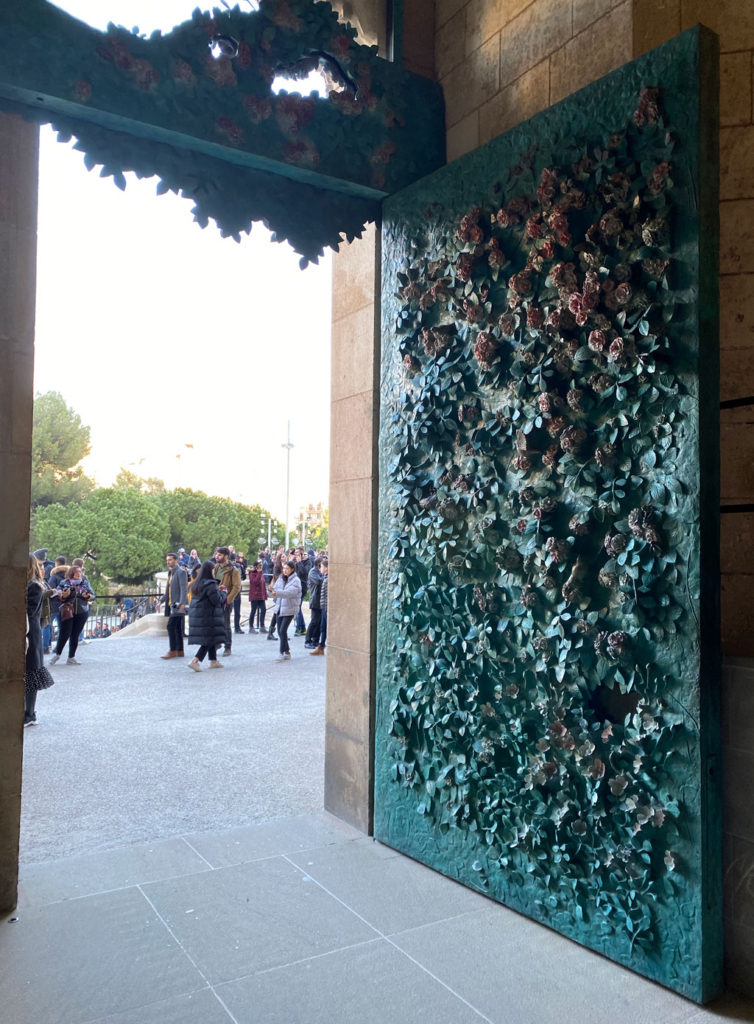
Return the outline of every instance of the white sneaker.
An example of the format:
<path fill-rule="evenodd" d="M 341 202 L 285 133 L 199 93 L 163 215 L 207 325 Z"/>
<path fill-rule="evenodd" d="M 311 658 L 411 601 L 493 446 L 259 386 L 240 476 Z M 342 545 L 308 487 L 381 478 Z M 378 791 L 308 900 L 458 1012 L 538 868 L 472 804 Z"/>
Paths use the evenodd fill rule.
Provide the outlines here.
<path fill-rule="evenodd" d="M 60 657 L 60 655 L 56 653 L 50 659 L 49 664 L 50 666 L 54 665 L 59 661 Z"/>
<path fill-rule="evenodd" d="M 67 664 L 72 665 L 81 665 L 81 661 L 80 663 L 75 657 L 69 657 L 67 660 Z"/>

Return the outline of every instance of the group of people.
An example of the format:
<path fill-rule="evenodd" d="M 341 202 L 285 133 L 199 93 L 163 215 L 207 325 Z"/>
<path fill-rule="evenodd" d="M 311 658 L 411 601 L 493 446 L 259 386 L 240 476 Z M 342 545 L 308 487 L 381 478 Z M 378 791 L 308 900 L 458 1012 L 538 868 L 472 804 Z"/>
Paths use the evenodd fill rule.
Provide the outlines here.
<path fill-rule="evenodd" d="M 36 725 L 36 701 L 38 691 L 53 686 L 54 680 L 44 662 L 44 654 L 50 652 L 52 622 L 56 620 L 58 625 L 56 646 L 49 663 L 54 666 L 59 660 L 67 644 L 68 652 L 67 665 L 79 665 L 76 654 L 80 637 L 83 632 L 95 594 L 85 574 L 83 558 L 76 558 L 68 566 L 66 557 L 60 555 L 54 562 L 47 560 L 47 549 L 39 549 L 28 556 L 26 612 L 27 618 L 25 682 L 26 686 L 24 726 Z"/>
<path fill-rule="evenodd" d="M 295 635 L 306 636 L 304 646 L 314 657 L 325 654 L 327 627 L 328 560 L 325 554 L 317 556 L 300 548 L 286 550 L 281 547 L 274 555 L 268 550 L 261 552 L 255 563 L 249 564 L 242 551 L 236 552 L 232 546 L 219 546 L 211 559 L 201 562 L 195 550 L 188 556 L 184 549 L 166 555 L 168 574 L 164 613 L 168 620 L 169 651 L 161 657 L 165 660 L 184 656 L 185 620 L 188 614 L 188 644 L 199 648 L 187 667 L 199 672 L 206 657 L 210 668 L 223 668 L 217 654 L 221 646 L 224 659 L 232 655 L 233 635 L 241 633 L 241 595 L 243 583 L 247 580 L 250 605 L 249 632 L 267 632 L 267 640 L 279 641 L 278 663 L 291 659 L 288 630 L 296 619 Z M 269 597 L 273 599 L 273 614 L 269 629 L 265 630 L 267 603 Z M 308 628 L 303 617 L 302 605 L 308 594 L 311 616 Z"/>

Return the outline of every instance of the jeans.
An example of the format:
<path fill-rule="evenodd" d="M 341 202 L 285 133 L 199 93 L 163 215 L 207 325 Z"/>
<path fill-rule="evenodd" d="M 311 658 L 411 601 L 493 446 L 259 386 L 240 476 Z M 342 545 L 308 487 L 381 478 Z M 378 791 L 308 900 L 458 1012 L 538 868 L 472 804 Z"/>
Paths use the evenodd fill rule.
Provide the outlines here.
<path fill-rule="evenodd" d="M 250 628 L 255 626 L 263 630 L 265 629 L 266 602 L 263 600 L 254 600 L 251 605 Z"/>
<path fill-rule="evenodd" d="M 280 643 L 280 654 L 288 653 L 290 650 L 287 633 L 289 627 L 294 617 L 290 615 L 286 616 L 278 616 L 278 631 Z"/>
<path fill-rule="evenodd" d="M 52 628 L 51 623 L 49 623 L 43 627 L 42 634 L 42 645 L 45 650 L 51 646 L 51 640 Z"/>
<path fill-rule="evenodd" d="M 240 624 L 241 612 L 241 596 L 239 592 L 233 602 L 233 606 L 234 630 L 237 634 L 241 632 Z"/>
<path fill-rule="evenodd" d="M 303 598 L 299 608 L 296 617 L 296 631 L 304 631 L 307 629 L 302 610 Z"/>
<path fill-rule="evenodd" d="M 322 610 L 318 608 L 316 609 L 311 609 L 311 617 L 305 640 L 305 644 L 317 645 L 319 640 L 320 632 L 321 628 Z"/>
<path fill-rule="evenodd" d="M 322 615 L 320 629 L 320 635 L 318 645 L 323 648 L 326 646 L 327 626 L 327 608 L 322 609 Z"/>
<path fill-rule="evenodd" d="M 185 615 L 180 614 L 178 615 L 172 615 L 168 617 L 167 629 L 169 641 L 169 647 L 170 651 L 178 651 L 183 652 L 184 648 L 184 629 Z"/>
<path fill-rule="evenodd" d="M 226 605 L 223 609 L 225 624 L 225 632 L 226 636 L 225 643 L 225 648 L 230 651 L 232 644 L 232 635 L 233 635 L 230 622 L 231 618 L 232 606 Z"/>
<path fill-rule="evenodd" d="M 55 653 L 61 655 L 67 641 L 69 644 L 68 656 L 72 659 L 75 655 L 81 634 L 88 617 L 88 613 L 75 615 L 67 620 L 61 620 L 61 625 L 56 646 Z"/>

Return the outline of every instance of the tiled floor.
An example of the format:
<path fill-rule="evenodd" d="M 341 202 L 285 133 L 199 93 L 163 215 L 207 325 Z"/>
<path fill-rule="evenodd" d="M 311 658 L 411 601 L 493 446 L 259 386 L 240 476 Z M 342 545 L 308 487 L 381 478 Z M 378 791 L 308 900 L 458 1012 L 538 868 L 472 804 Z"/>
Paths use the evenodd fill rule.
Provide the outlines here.
<path fill-rule="evenodd" d="M 214 834 L 202 834 L 30 866 L 23 869 L 20 905 L 13 918 L 0 922 L 0 1019 L 9 1024 L 373 1024 L 463 1024 L 486 1021 L 496 1024 L 599 1024 L 613 1020 L 622 1024 L 699 1024 L 754 1020 L 754 1004 L 731 997 L 703 1010 L 369 839 L 323 812 Z"/>

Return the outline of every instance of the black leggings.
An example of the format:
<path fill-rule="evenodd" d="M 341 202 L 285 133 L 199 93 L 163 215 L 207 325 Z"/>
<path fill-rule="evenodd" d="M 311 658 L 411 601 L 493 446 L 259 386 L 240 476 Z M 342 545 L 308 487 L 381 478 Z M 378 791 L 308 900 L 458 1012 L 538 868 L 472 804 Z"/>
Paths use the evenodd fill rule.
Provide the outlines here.
<path fill-rule="evenodd" d="M 59 635 L 57 641 L 55 652 L 57 655 L 61 655 L 67 641 L 69 643 L 68 658 L 73 658 L 76 652 L 80 636 L 88 617 L 88 613 L 75 615 L 67 620 L 61 620 Z"/>
<path fill-rule="evenodd" d="M 199 662 L 202 662 L 207 654 L 209 654 L 209 661 L 217 661 L 217 650 L 216 646 L 206 645 L 201 645 L 197 653 L 196 657 Z"/>
<path fill-rule="evenodd" d="M 250 628 L 256 626 L 262 629 L 265 629 L 266 603 L 264 600 L 254 600 L 251 607 Z"/>
<path fill-rule="evenodd" d="M 278 632 L 280 643 L 280 654 L 288 653 L 290 649 L 287 634 L 288 629 L 294 617 L 291 614 L 286 616 L 278 616 L 277 623 Z"/>

